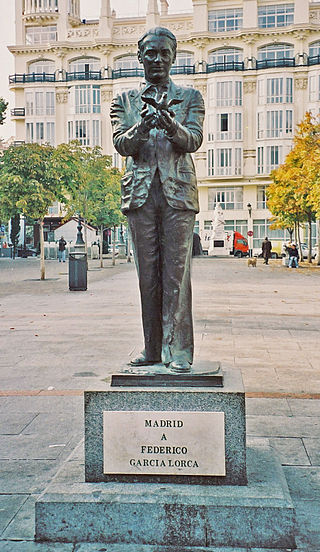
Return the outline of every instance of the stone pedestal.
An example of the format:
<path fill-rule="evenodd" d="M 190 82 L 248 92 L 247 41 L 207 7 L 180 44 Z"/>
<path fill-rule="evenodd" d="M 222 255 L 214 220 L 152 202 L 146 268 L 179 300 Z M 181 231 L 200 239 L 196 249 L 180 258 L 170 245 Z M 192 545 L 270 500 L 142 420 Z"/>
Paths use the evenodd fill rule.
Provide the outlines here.
<path fill-rule="evenodd" d="M 203 547 L 210 552 L 213 547 L 256 548 L 294 548 L 294 510 L 282 468 L 267 439 L 252 439 L 246 444 L 245 421 L 245 400 L 241 376 L 237 369 L 224 373 L 224 388 L 193 387 L 175 388 L 146 388 L 111 386 L 104 391 L 89 391 L 85 393 L 85 458 L 82 443 L 69 459 L 36 503 L 36 540 L 66 542 L 99 542 L 119 545 L 119 552 L 128 552 L 136 546 L 150 545 L 171 552 L 187 547 L 191 550 Z"/>

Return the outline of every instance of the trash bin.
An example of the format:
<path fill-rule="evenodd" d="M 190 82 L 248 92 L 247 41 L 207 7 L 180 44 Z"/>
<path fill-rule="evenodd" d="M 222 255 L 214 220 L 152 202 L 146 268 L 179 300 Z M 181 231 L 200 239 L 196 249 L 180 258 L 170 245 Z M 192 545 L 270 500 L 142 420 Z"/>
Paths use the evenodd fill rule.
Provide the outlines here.
<path fill-rule="evenodd" d="M 83 291 L 87 290 L 87 257 L 86 253 L 74 252 L 69 254 L 69 291 Z"/>

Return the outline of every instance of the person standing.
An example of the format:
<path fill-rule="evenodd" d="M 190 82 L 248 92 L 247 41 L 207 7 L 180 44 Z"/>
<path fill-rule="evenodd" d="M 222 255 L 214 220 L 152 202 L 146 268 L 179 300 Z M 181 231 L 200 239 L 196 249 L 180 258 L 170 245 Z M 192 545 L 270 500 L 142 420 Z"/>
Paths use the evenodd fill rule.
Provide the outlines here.
<path fill-rule="evenodd" d="M 175 37 L 167 28 L 157 27 L 146 32 L 138 43 L 138 57 L 144 68 L 146 81 L 140 89 L 125 91 L 114 99 L 111 106 L 111 120 L 113 128 L 113 140 L 115 148 L 121 155 L 126 157 L 126 171 L 122 181 L 122 211 L 128 218 L 139 281 L 144 337 L 144 349 L 138 357 L 130 361 L 132 366 L 145 366 L 162 362 L 174 372 L 191 372 L 194 351 L 190 269 L 195 215 L 199 210 L 196 174 L 191 154 L 200 148 L 203 138 L 204 103 L 200 92 L 195 89 L 175 85 L 169 77 L 171 67 L 176 57 L 177 42 Z"/>
<path fill-rule="evenodd" d="M 272 244 L 268 239 L 268 237 L 266 237 L 264 241 L 262 243 L 262 255 L 264 259 L 264 264 L 266 264 L 268 265 L 269 258 L 271 258 Z"/>
<path fill-rule="evenodd" d="M 65 241 L 63 236 L 60 237 L 58 244 L 58 258 L 60 263 L 61 261 L 65 262 L 66 256 L 66 248 L 67 242 Z"/>

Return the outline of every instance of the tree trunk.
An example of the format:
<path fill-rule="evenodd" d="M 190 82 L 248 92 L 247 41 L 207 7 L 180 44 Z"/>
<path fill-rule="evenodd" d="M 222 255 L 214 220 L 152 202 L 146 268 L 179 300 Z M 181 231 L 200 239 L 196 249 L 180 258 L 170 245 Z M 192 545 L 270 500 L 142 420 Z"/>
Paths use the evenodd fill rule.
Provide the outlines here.
<path fill-rule="evenodd" d="M 129 230 L 127 230 L 127 262 L 130 263 L 131 263 L 131 256 L 130 252 L 131 248 L 131 242 Z"/>
<path fill-rule="evenodd" d="M 308 215 L 308 263 L 311 263 L 312 265 L 312 222 L 311 217 L 312 216 Z"/>
<path fill-rule="evenodd" d="M 298 221 L 296 224 L 296 233 L 298 245 L 299 254 L 300 256 L 300 260 L 303 261 L 303 255 L 301 243 L 300 230 L 300 226 Z"/>
<path fill-rule="evenodd" d="M 320 219 L 317 219 L 316 223 L 317 227 L 317 243 L 318 247 L 317 248 L 317 252 L 316 261 L 318 266 L 320 266 Z"/>
<path fill-rule="evenodd" d="M 45 279 L 45 265 L 44 246 L 44 238 L 43 223 L 43 219 L 39 219 L 40 239 L 40 279 L 43 280 Z"/>
<path fill-rule="evenodd" d="M 112 248 L 112 266 L 115 266 L 116 262 L 115 261 L 115 240 L 116 230 L 116 226 L 113 226 L 113 231 Z"/>
<path fill-rule="evenodd" d="M 103 268 L 103 225 L 101 225 L 100 228 L 100 261 L 100 268 Z"/>
<path fill-rule="evenodd" d="M 290 241 L 292 244 L 293 239 L 293 235 L 294 229 L 292 228 L 288 228 L 288 232 L 290 237 Z"/>

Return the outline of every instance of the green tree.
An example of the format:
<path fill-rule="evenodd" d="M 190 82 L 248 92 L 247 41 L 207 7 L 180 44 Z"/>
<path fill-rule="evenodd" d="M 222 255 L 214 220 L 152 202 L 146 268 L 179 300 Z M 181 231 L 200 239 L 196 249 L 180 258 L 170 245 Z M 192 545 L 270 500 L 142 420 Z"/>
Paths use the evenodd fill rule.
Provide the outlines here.
<path fill-rule="evenodd" d="M 8 106 L 8 102 L 2 97 L 0 97 L 0 125 L 3 125 L 6 118 L 6 111 Z"/>
<path fill-rule="evenodd" d="M 38 221 L 40 229 L 40 274 L 41 280 L 45 279 L 44 246 L 43 220 L 53 202 L 57 200 L 63 201 L 64 197 L 61 188 L 61 176 L 57 175 L 53 161 L 54 147 L 47 145 L 41 145 L 35 144 L 24 144 L 18 147 L 11 146 L 4 153 L 0 161 L 0 216 L 7 220 L 21 213 L 33 219 Z"/>
<path fill-rule="evenodd" d="M 124 220 L 120 208 L 120 172 L 116 169 L 111 167 L 111 157 L 103 154 L 100 147 L 93 148 L 82 146 L 77 141 L 73 141 L 68 144 L 61 144 L 56 148 L 57 169 L 58 173 L 64 175 L 62 184 L 66 191 L 66 204 L 67 214 L 65 218 L 72 216 L 76 213 L 80 215 L 83 220 L 99 227 L 100 233 L 100 261 L 102 266 L 103 229 L 107 227 L 114 227 Z M 87 247 L 86 227 L 85 229 L 85 242 Z M 115 258 L 113 253 L 113 263 Z"/>

